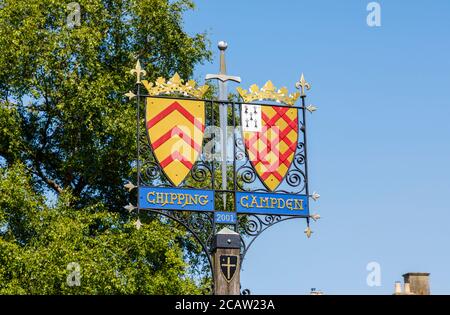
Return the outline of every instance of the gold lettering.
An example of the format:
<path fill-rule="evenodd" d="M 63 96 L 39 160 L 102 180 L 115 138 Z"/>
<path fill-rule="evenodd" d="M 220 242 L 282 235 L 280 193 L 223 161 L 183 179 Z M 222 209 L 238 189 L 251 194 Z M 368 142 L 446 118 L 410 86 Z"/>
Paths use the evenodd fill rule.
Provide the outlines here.
<path fill-rule="evenodd" d="M 293 210 L 293 204 L 292 206 L 293 199 L 289 199 L 287 200 L 286 201 L 286 208 L 290 209 L 288 210 Z"/>
<path fill-rule="evenodd" d="M 295 209 L 297 210 L 301 210 L 305 209 L 303 207 L 303 200 L 301 199 L 298 199 L 294 200 L 295 205 Z"/>
<path fill-rule="evenodd" d="M 148 202 L 153 204 L 155 203 L 154 199 L 150 199 L 150 196 L 154 196 L 156 194 L 154 193 L 156 192 L 152 191 L 148 193 L 147 196 L 147 200 Z"/>
<path fill-rule="evenodd" d="M 251 207 L 255 207 L 259 204 L 257 204 L 256 196 L 252 195 L 252 200 L 250 206 Z"/>
<path fill-rule="evenodd" d="M 241 196 L 240 203 L 241 205 L 246 208 L 249 208 L 248 201 L 249 197 L 247 196 L 243 196 L 242 198 Z M 245 199 L 245 203 L 243 202 Z"/>
<path fill-rule="evenodd" d="M 156 192 L 156 202 L 157 204 L 161 204 L 163 206 L 167 204 L 167 201 L 164 200 L 164 195 L 165 197 L 166 193 L 162 193 L 158 192 L 157 194 Z"/>
<path fill-rule="evenodd" d="M 260 197 L 260 207 L 263 208 L 268 208 L 269 198 L 267 197 Z"/>
<path fill-rule="evenodd" d="M 177 194 L 175 193 L 170 193 L 170 199 L 169 204 L 173 204 L 171 205 L 175 204 L 176 198 L 177 198 Z"/>
<path fill-rule="evenodd" d="M 256 208 L 263 208 L 261 205 L 261 201 L 262 197 L 259 197 L 258 202 L 256 205 Z"/>
<path fill-rule="evenodd" d="M 285 203 L 284 199 L 280 198 L 278 198 L 278 208 L 280 209 L 285 207 Z"/>
<path fill-rule="evenodd" d="M 178 205 L 179 205 L 183 204 L 182 203 L 185 199 L 186 194 L 179 193 L 178 195 L 177 193 Z M 184 205 L 183 206 L 184 208 Z"/>
<path fill-rule="evenodd" d="M 169 193 L 165 193 L 163 194 L 165 198 L 164 204 L 163 202 L 163 206 L 169 203 Z"/>
<path fill-rule="evenodd" d="M 197 201 L 197 195 L 193 196 L 194 195 L 189 195 L 189 200 L 190 204 L 195 204 L 199 203 Z"/>
<path fill-rule="evenodd" d="M 186 197 L 185 200 L 184 205 L 191 205 L 192 203 L 190 199 L 191 197 L 191 195 L 187 194 L 186 193 Z"/>
<path fill-rule="evenodd" d="M 207 204 L 208 202 L 208 196 L 206 195 L 200 195 L 198 200 L 199 204 L 203 206 Z"/>
<path fill-rule="evenodd" d="M 188 193 L 167 193 L 151 191 L 147 193 L 146 199 L 148 203 L 153 204 L 158 204 L 164 206 L 168 204 L 175 205 L 175 204 L 180 205 L 184 207 L 188 205 L 194 205 L 199 204 L 203 206 L 207 205 L 209 201 L 208 195 L 192 195 Z M 247 196 L 242 199 L 248 199 Z"/>
<path fill-rule="evenodd" d="M 277 203 L 277 198 L 271 197 L 270 200 L 270 208 L 275 208 L 275 207 Z"/>

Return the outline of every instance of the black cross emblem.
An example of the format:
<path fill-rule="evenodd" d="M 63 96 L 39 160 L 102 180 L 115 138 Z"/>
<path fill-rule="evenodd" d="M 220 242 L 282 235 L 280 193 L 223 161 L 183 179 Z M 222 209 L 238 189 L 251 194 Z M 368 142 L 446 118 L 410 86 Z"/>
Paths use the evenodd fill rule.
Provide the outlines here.
<path fill-rule="evenodd" d="M 238 256 L 234 255 L 221 255 L 220 258 L 220 266 L 222 273 L 227 281 L 228 282 L 230 282 L 235 274 L 237 269 L 238 261 Z"/>

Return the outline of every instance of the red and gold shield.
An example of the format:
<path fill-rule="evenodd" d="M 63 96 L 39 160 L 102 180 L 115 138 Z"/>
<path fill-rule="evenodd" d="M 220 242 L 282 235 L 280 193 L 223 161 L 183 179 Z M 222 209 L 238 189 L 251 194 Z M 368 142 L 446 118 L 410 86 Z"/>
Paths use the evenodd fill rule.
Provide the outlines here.
<path fill-rule="evenodd" d="M 164 172 L 170 181 L 176 186 L 180 185 L 189 173 L 202 150 L 202 144 L 204 136 L 205 124 L 205 113 L 204 102 L 195 100 L 159 98 L 148 97 L 146 105 L 146 127 L 149 139 L 151 145 L 155 156 Z"/>
<path fill-rule="evenodd" d="M 289 169 L 293 161 L 297 145 L 298 137 L 298 116 L 297 109 L 277 106 L 260 106 L 261 118 L 261 126 L 258 131 L 246 131 L 245 126 L 246 122 L 242 120 L 244 143 L 250 160 L 257 174 L 267 188 L 272 191 L 276 189 L 283 180 Z"/>

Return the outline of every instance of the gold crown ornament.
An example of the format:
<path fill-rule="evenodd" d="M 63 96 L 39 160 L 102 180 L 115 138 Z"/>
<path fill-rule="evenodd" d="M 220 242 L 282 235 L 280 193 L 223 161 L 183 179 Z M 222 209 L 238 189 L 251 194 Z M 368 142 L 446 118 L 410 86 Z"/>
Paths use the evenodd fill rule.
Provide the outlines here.
<path fill-rule="evenodd" d="M 189 96 L 201 99 L 209 88 L 207 85 L 196 87 L 197 83 L 193 80 L 189 80 L 186 84 L 183 84 L 184 80 L 181 79 L 177 72 L 175 75 L 167 81 L 164 78 L 160 77 L 153 83 L 146 80 L 142 80 L 143 84 L 147 90 L 150 96 L 155 96 L 165 94 L 180 94 L 184 96 Z"/>
<path fill-rule="evenodd" d="M 239 87 L 236 89 L 246 104 L 257 100 L 269 100 L 277 102 L 286 104 L 292 106 L 300 96 L 300 92 L 296 92 L 290 95 L 286 87 L 283 87 L 278 90 L 277 89 L 270 80 L 265 83 L 265 85 L 260 89 L 258 85 L 254 84 L 250 86 L 249 91 L 243 89 Z"/>

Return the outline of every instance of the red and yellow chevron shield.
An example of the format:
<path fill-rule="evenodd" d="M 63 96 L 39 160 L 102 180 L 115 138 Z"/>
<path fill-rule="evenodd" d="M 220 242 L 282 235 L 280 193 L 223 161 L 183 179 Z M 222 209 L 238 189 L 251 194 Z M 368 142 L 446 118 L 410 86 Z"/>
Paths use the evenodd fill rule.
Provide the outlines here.
<path fill-rule="evenodd" d="M 261 127 L 259 131 L 243 131 L 245 146 L 247 152 L 250 160 L 257 174 L 267 188 L 272 191 L 278 187 L 287 173 L 293 161 L 297 145 L 298 137 L 298 116 L 297 109 L 277 106 L 261 106 Z M 242 120 L 242 127 L 246 123 Z"/>
<path fill-rule="evenodd" d="M 180 185 L 189 173 L 202 150 L 202 144 L 204 136 L 205 125 L 205 113 L 204 102 L 195 100 L 186 100 L 148 97 L 146 105 L 146 127 L 149 139 L 151 145 L 155 156 L 164 172 L 170 181 L 176 186 Z"/>

